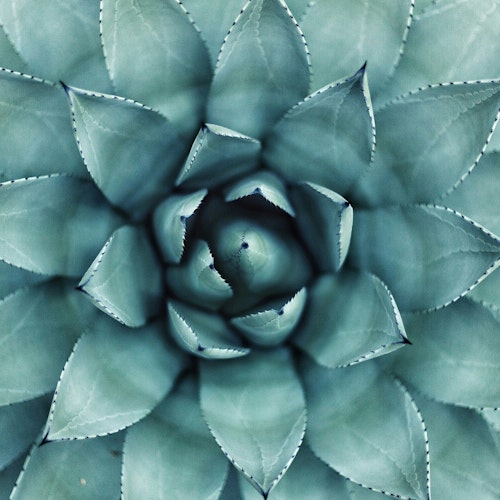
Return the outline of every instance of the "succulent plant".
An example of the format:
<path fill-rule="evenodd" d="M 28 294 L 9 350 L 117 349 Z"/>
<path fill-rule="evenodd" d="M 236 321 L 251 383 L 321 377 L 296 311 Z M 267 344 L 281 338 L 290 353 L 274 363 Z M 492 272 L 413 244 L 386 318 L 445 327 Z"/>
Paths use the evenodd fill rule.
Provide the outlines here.
<path fill-rule="evenodd" d="M 494 132 L 500 110 L 499 1 L 440 0 L 287 0 L 177 0 L 17 0 L 0 2 L 0 466 L 0 496 L 13 498 L 236 499 L 374 499 L 388 496 L 417 499 L 500 498 L 500 269 L 500 142 Z"/>

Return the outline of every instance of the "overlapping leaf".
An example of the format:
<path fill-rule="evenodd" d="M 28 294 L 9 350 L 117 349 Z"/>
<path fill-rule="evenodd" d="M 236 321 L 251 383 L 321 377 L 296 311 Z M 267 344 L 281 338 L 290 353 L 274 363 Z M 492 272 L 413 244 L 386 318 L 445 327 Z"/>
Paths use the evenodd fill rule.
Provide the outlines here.
<path fill-rule="evenodd" d="M 500 310 L 500 267 L 493 271 L 487 279 L 483 281 L 468 294 L 468 297 L 474 300 L 484 302 L 495 307 Z"/>
<path fill-rule="evenodd" d="M 27 66 L 20 56 L 13 45 L 6 32 L 4 27 L 0 25 L 0 59 L 2 67 L 21 72 L 27 72 Z"/>
<path fill-rule="evenodd" d="M 6 297 L 10 294 L 21 288 L 26 287 L 46 279 L 48 278 L 42 275 L 33 273 L 6 263 L 0 260 L 0 275 L 2 279 L 0 281 L 0 300 Z"/>

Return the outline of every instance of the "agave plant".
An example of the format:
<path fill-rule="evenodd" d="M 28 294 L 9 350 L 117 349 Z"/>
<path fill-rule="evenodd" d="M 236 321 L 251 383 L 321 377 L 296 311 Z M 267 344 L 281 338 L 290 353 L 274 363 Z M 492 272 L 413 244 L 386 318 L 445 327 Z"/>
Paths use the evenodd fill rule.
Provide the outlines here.
<path fill-rule="evenodd" d="M 0 2 L 0 295 L 0 496 L 13 498 L 236 499 L 374 499 L 386 496 L 417 499 L 498 498 L 500 494 L 500 383 L 500 171 L 500 143 L 494 134 L 500 106 L 498 1 L 325 0 L 229 0 L 14 0 Z"/>

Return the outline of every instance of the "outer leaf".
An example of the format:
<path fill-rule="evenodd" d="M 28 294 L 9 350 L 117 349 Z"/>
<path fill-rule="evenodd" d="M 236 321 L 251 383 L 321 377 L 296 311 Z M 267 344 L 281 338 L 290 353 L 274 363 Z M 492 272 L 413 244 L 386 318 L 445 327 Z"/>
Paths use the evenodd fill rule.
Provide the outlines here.
<path fill-rule="evenodd" d="M 119 93 L 138 100 L 160 111 L 184 134 L 191 136 L 199 127 L 202 117 L 205 100 L 211 76 L 211 71 L 208 53 L 199 35 L 183 9 L 180 1 L 172 0 L 101 0 L 101 26 L 103 46 L 109 72 Z"/>
<path fill-rule="evenodd" d="M 124 226 L 114 232 L 85 274 L 78 285 L 79 289 L 85 293 L 96 306 L 110 316 L 128 326 L 133 327 L 143 326 L 148 319 L 160 312 L 163 287 L 161 276 L 161 265 L 145 232 L 132 226 Z"/>
<path fill-rule="evenodd" d="M 309 84 L 309 58 L 304 38 L 293 16 L 282 0 L 249 0 L 239 14 L 225 39 L 219 54 L 207 105 L 208 121 L 228 127 L 258 139 L 264 137 L 277 120 L 291 107 L 306 96 Z"/>
<path fill-rule="evenodd" d="M 52 405 L 48 436 L 48 440 L 79 439 L 116 432 L 136 422 L 148 414 L 169 391 L 183 365 L 184 359 L 174 346 L 166 341 L 164 331 L 158 323 L 152 324 L 138 331 L 132 331 L 103 316 L 102 321 L 93 328 L 93 332 L 83 336 L 76 346 L 65 367 L 58 384 Z"/>
<path fill-rule="evenodd" d="M 415 405 L 403 386 L 384 374 L 373 361 L 348 368 L 327 369 L 307 361 L 302 372 L 305 383 L 309 416 L 307 439 L 314 453 L 344 476 L 367 487 L 396 496 L 424 499 L 428 497 L 428 482 L 426 436 L 422 419 Z"/>
<path fill-rule="evenodd" d="M 163 116 L 136 102 L 110 95 L 90 93 L 79 89 L 64 87 L 70 99 L 75 134 L 81 154 L 92 177 L 105 196 L 114 204 L 122 208 L 135 217 L 141 217 L 163 198 L 173 185 L 181 161 L 186 151 L 174 128 Z"/>
<path fill-rule="evenodd" d="M 314 358 L 320 364 L 331 368 L 349 365 L 383 355 L 401 347 L 407 342 L 403 322 L 394 299 L 384 283 L 374 276 L 363 272 L 343 271 L 339 274 L 323 275 L 311 286 L 309 303 L 305 317 L 292 341 Z"/>
<path fill-rule="evenodd" d="M 227 479 L 223 490 L 218 500 L 244 500 L 241 494 L 239 483 L 239 478 L 240 474 L 234 467 L 230 467 L 228 473 Z M 260 500 L 262 496 L 254 490 L 253 490 Z"/>
<path fill-rule="evenodd" d="M 405 316 L 405 324 L 414 346 L 395 355 L 393 369 L 412 384 L 429 396 L 438 400 L 456 405 L 480 407 L 500 407 L 500 387 L 498 383 L 498 376 L 500 372 L 500 338 L 499 334 L 500 314 L 498 310 L 481 305 L 464 298 L 456 303 L 431 314 L 417 314 Z"/>
<path fill-rule="evenodd" d="M 9 38 L 3 26 L 0 26 L 0 59 L 2 67 L 23 72 L 27 71 L 27 66 L 18 53 Z"/>
<path fill-rule="evenodd" d="M 0 274 L 1 278 L 0 283 L 0 300 L 8 296 L 8 295 L 21 288 L 30 286 L 46 279 L 46 277 L 41 275 L 29 272 L 25 270 L 6 263 L 0 260 Z"/>
<path fill-rule="evenodd" d="M 93 185 L 86 181 L 67 176 L 55 176 L 25 179 L 0 184 L 0 231 L 2 235 L 0 242 L 0 258 L 6 262 L 40 274 L 77 276 L 83 273 L 113 229 L 119 225 L 121 220 L 104 202 Z"/>
<path fill-rule="evenodd" d="M 350 253 L 350 261 L 354 266 L 374 273 L 385 282 L 393 294 L 400 309 L 408 311 L 437 308 L 450 303 L 466 293 L 493 270 L 500 256 L 500 240 L 466 217 L 442 206 L 421 206 L 395 207 L 369 211 L 357 210 Z"/>
<path fill-rule="evenodd" d="M 117 499 L 120 492 L 120 485 L 119 481 L 123 435 L 117 435 L 79 441 L 48 443 L 33 449 L 25 465 L 25 470 L 21 475 L 11 497 L 12 500 L 23 500 L 29 498 L 49 498 L 53 500 L 66 500 L 71 498 L 86 499 L 93 499 L 97 498 L 105 500 Z"/>
<path fill-rule="evenodd" d="M 0 471 L 0 492 L 1 498 L 9 498 L 10 494 L 16 483 L 16 481 L 21 471 L 26 457 L 25 456 L 21 456 L 6 468 Z"/>
<path fill-rule="evenodd" d="M 287 179 L 294 182 L 312 181 L 344 195 L 365 169 L 369 166 L 374 147 L 374 123 L 365 71 L 364 67 L 352 77 L 329 85 L 312 94 L 289 111 L 275 127 L 265 145 L 264 158 L 269 166 Z"/>
<path fill-rule="evenodd" d="M 467 295 L 469 297 L 477 301 L 482 301 L 495 307 L 500 309 L 500 268 L 496 268 L 487 279 L 483 281 Z"/>
<path fill-rule="evenodd" d="M 212 363 L 208 361 L 201 361 L 201 408 L 213 435 L 224 452 L 231 461 L 264 496 L 274 487 L 287 469 L 295 456 L 302 440 L 305 430 L 305 402 L 300 384 L 294 369 L 290 352 L 284 349 L 277 349 L 270 351 L 256 351 L 247 357 L 222 363 Z"/>
<path fill-rule="evenodd" d="M 122 473 L 122 491 L 123 499 L 154 498 L 162 497 L 175 498 L 188 498 L 194 500 L 216 500 L 219 496 L 227 476 L 228 463 L 210 434 L 200 412 L 196 380 L 191 378 L 186 381 L 146 418 L 128 431 L 124 448 L 124 457 Z"/>

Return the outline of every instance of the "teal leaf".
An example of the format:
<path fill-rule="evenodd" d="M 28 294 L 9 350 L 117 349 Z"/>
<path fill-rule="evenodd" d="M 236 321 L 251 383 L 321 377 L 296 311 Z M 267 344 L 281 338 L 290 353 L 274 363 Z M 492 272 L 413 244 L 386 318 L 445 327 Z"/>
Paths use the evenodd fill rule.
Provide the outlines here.
<path fill-rule="evenodd" d="M 88 176 L 77 149 L 71 130 L 67 103 L 62 90 L 44 81 L 25 75 L 0 69 L 0 121 L 2 125 L 0 137 L 0 149 L 2 153 L 2 163 L 0 167 L 0 182 L 26 177 L 56 173 L 67 173 L 82 177 Z M 27 142 L 26 137 L 31 138 Z"/>
<path fill-rule="evenodd" d="M 151 324 L 139 330 L 131 330 L 102 315 L 101 321 L 79 340 L 64 369 L 57 386 L 48 423 L 49 432 L 47 438 L 51 440 L 79 439 L 114 433 L 136 422 L 148 414 L 163 398 L 171 388 L 184 363 L 184 359 L 179 352 L 166 338 L 164 330 L 159 323 Z"/>
<path fill-rule="evenodd" d="M 306 8 L 310 2 L 310 0 L 286 0 L 286 2 L 289 8 L 296 19 L 300 22 L 302 17 L 306 10 Z"/>
<path fill-rule="evenodd" d="M 174 295 L 183 300 L 200 307 L 212 310 L 217 310 L 227 300 L 232 297 L 233 293 L 231 288 L 221 276 L 215 268 L 213 257 L 207 243 L 202 240 L 192 240 L 183 260 L 181 264 L 177 266 L 172 265 L 167 268 L 166 275 L 166 282 L 169 289 Z"/>
<path fill-rule="evenodd" d="M 307 182 L 292 186 L 292 200 L 297 212 L 297 224 L 305 244 L 308 248 L 320 270 L 324 272 L 334 272 L 339 270 L 346 259 L 351 239 L 353 219 L 353 210 L 348 201 L 336 193 L 319 185 Z"/>
<path fill-rule="evenodd" d="M 306 409 L 302 389 L 289 351 L 284 349 L 276 349 L 269 351 L 256 351 L 244 358 L 218 363 L 203 360 L 200 366 L 201 378 L 201 406 L 203 414 L 217 442 L 229 459 L 245 476 L 262 495 L 267 496 L 270 490 L 276 485 L 290 465 L 300 446 L 305 432 Z"/>
<path fill-rule="evenodd" d="M 272 131 L 264 149 L 264 161 L 275 171 L 291 182 L 311 181 L 333 190 L 341 194 L 345 194 L 362 173 L 369 167 L 375 146 L 375 126 L 366 76 L 365 66 L 352 77 L 330 84 L 307 97 L 284 116 Z"/>
<path fill-rule="evenodd" d="M 168 193 L 173 184 L 184 155 L 186 151 L 173 126 L 160 114 L 136 102 L 111 95 L 91 93 L 86 91 L 65 86 L 70 101 L 75 134 L 81 155 L 94 181 L 110 202 L 122 208 L 135 217 L 142 217 Z"/>
<path fill-rule="evenodd" d="M 206 123 L 200 130 L 192 146 L 186 161 L 176 180 L 176 184 L 189 189 L 212 188 L 245 174 L 257 167 L 261 146 L 257 140 L 221 126 Z"/>
<path fill-rule="evenodd" d="M 143 326 L 147 320 L 160 312 L 163 287 L 161 276 L 161 266 L 147 235 L 143 230 L 130 226 L 124 226 L 113 233 L 80 281 L 78 288 L 91 300 L 94 305 L 118 321 L 130 327 L 136 327 Z"/>
<path fill-rule="evenodd" d="M 7 68 L 21 72 L 27 72 L 27 65 L 22 59 L 12 43 L 9 38 L 6 32 L 4 27 L 0 25 L 0 59 L 2 67 Z"/>
<path fill-rule="evenodd" d="M 432 202 L 458 184 L 477 164 L 497 123 L 500 104 L 500 80 L 434 85 L 400 97 L 376 112 L 377 136 L 377 149 L 374 165 L 361 180 L 355 193 L 355 199 L 366 205 L 378 205 Z"/>
<path fill-rule="evenodd" d="M 466 295 L 474 300 L 486 303 L 500 309 L 500 267 L 492 272 L 489 276 L 470 292 L 470 293 Z"/>
<path fill-rule="evenodd" d="M 172 195 L 167 198 L 156 208 L 153 218 L 153 224 L 156 237 L 162 255 L 165 262 L 173 264 L 178 264 L 181 260 L 184 249 L 187 222 L 197 209 L 207 194 L 207 190 L 204 189 L 193 193 Z"/>
<path fill-rule="evenodd" d="M 500 342 L 499 330 L 500 326 L 500 313 L 498 309 L 479 304 L 464 298 L 454 304 L 430 314 L 415 314 L 403 316 L 409 337 L 413 345 L 394 356 L 392 368 L 402 377 L 425 394 L 440 401 L 457 405 L 479 407 L 500 407 L 500 387 L 498 383 Z"/>
<path fill-rule="evenodd" d="M 483 408 L 478 411 L 495 432 L 500 433 L 500 408 Z"/>
<path fill-rule="evenodd" d="M 192 354 L 201 358 L 214 359 L 226 359 L 237 358 L 248 355 L 250 350 L 242 346 L 238 338 L 226 324 L 223 318 L 217 314 L 206 312 L 171 300 L 168 304 L 168 321 L 170 333 L 181 348 Z"/>
<path fill-rule="evenodd" d="M 184 498 L 192 500 L 214 500 L 218 498 L 226 479 L 229 464 L 212 437 L 201 415 L 198 398 L 198 390 L 194 378 L 187 379 L 156 408 L 150 416 L 128 430 L 124 447 L 124 456 L 122 472 L 122 494 L 124 500 L 135 500 L 141 498 Z"/>
<path fill-rule="evenodd" d="M 392 292 L 400 309 L 404 311 L 434 309 L 450 303 L 469 291 L 494 269 L 500 255 L 500 240 L 466 217 L 449 209 L 437 206 L 418 205 L 403 207 L 392 207 L 373 210 L 357 210 L 349 258 L 352 265 L 375 274 L 383 280 Z"/>
<path fill-rule="evenodd" d="M 245 5 L 227 34 L 218 57 L 207 105 L 208 122 L 220 124 L 255 138 L 260 139 L 265 136 L 279 118 L 289 109 L 306 96 L 309 86 L 309 55 L 303 34 L 283 0 L 249 0 Z"/>
<path fill-rule="evenodd" d="M 346 368 L 328 369 L 306 361 L 302 370 L 308 404 L 308 442 L 315 454 L 345 477 L 364 486 L 395 496 L 424 500 L 428 498 L 427 440 L 424 423 L 413 401 L 403 386 L 383 372 L 373 361 Z"/>
<path fill-rule="evenodd" d="M 25 468 L 20 477 L 11 497 L 12 500 L 22 500 L 30 498 L 49 498 L 53 500 L 66 500 L 75 498 L 92 500 L 98 498 L 104 500 L 110 500 L 118 498 L 120 494 L 120 472 L 123 437 L 120 433 L 112 436 L 76 441 L 49 443 L 34 448 L 25 464 Z"/>
<path fill-rule="evenodd" d="M 33 273 L 6 263 L 0 260 L 0 274 L 1 278 L 0 283 L 0 299 L 3 299 L 20 288 L 24 288 L 45 280 L 47 277 L 42 275 Z"/>
<path fill-rule="evenodd" d="M 64 80 L 73 85 L 91 88 L 105 92 L 111 90 L 111 84 L 106 69 L 99 36 L 99 6 L 97 1 L 66 0 L 62 3 L 55 0 L 18 0 L 14 2 L 2 2 L 0 6 L 0 22 L 20 56 L 28 65 L 30 72 L 53 81 Z"/>
<path fill-rule="evenodd" d="M 183 135 L 191 136 L 199 127 L 203 117 L 205 100 L 212 73 L 207 49 L 179 0 L 101 0 L 101 27 L 103 47 L 110 76 L 119 94 L 135 99 L 161 112 L 176 126 Z"/>
<path fill-rule="evenodd" d="M 16 481 L 23 467 L 26 456 L 21 456 L 4 469 L 0 471 L 0 498 L 10 498 L 10 495 L 16 483 Z"/>
<path fill-rule="evenodd" d="M 321 276 L 310 288 L 309 304 L 293 342 L 311 356 L 320 364 L 330 368 L 341 367 L 368 360 L 388 353 L 400 348 L 407 343 L 404 325 L 396 304 L 389 290 L 377 277 L 367 273 L 343 270 L 341 273 Z"/>

